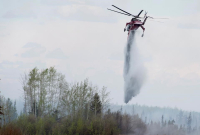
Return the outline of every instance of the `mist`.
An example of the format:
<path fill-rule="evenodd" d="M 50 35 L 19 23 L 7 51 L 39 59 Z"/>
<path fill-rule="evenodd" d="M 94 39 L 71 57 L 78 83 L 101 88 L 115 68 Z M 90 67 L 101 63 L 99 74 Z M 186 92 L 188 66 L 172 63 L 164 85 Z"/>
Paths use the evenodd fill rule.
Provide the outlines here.
<path fill-rule="evenodd" d="M 129 36 L 127 40 L 127 43 L 125 49 L 124 71 L 124 102 L 127 103 L 133 98 L 131 97 L 133 97 L 137 96 L 140 92 L 140 90 L 144 82 L 145 78 L 146 75 L 144 66 L 139 54 L 135 40 L 135 31 L 131 31 Z"/>

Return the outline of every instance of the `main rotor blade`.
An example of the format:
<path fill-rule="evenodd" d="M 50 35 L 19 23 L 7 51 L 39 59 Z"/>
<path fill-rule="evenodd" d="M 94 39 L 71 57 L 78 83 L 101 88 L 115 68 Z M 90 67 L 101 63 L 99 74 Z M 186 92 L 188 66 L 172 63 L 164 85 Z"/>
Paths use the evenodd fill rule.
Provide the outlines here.
<path fill-rule="evenodd" d="M 139 18 L 140 14 L 144 11 L 142 9 L 139 14 L 137 15 Z"/>
<path fill-rule="evenodd" d="M 134 17 L 138 17 L 136 16 L 131 14 L 117 7 L 113 5 L 112 6 L 130 15 Z"/>
<path fill-rule="evenodd" d="M 127 14 L 119 12 L 114 10 L 108 9 L 108 10 L 122 14 L 129 16 L 132 16 L 129 14 Z"/>
<path fill-rule="evenodd" d="M 156 18 L 148 16 L 150 19 L 170 19 L 168 18 Z"/>
<path fill-rule="evenodd" d="M 165 23 L 164 22 L 153 20 L 149 20 L 147 21 L 152 21 L 161 23 Z"/>

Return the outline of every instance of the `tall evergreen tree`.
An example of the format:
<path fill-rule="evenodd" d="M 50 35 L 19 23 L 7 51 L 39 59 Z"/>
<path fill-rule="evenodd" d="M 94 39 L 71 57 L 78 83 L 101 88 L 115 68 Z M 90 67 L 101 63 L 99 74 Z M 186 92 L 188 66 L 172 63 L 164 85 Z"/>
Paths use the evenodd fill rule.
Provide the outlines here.
<path fill-rule="evenodd" d="M 96 115 L 101 113 L 101 110 L 102 104 L 100 100 L 100 98 L 98 94 L 99 93 L 95 93 L 95 94 L 92 100 L 90 108 L 91 112 L 96 116 Z"/>

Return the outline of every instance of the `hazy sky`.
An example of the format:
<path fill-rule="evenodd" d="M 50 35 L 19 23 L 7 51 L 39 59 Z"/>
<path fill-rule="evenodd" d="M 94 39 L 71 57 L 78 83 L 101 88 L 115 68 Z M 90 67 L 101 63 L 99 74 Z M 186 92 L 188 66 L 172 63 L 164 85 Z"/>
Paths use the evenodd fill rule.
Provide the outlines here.
<path fill-rule="evenodd" d="M 88 78 L 94 84 L 100 87 L 106 86 L 111 93 L 112 103 L 123 104 L 124 98 L 124 81 L 123 77 L 124 55 L 124 49 L 128 34 L 123 32 L 126 22 L 130 21 L 131 17 L 121 15 L 107 10 L 113 4 L 120 7 L 133 14 L 137 14 L 142 9 L 147 10 L 149 15 L 156 17 L 167 17 L 171 18 L 163 23 L 155 22 L 148 20 L 145 25 L 146 30 L 143 38 L 141 38 L 142 30 L 138 28 L 136 40 L 139 51 L 147 71 L 147 78 L 145 84 L 142 88 L 141 93 L 130 101 L 129 104 L 135 103 L 162 107 L 167 106 L 180 108 L 186 110 L 200 111 L 200 9 L 200 2 L 196 0 L 116 0 L 36 0 L 32 1 L 22 0 L 0 0 L 0 90 L 3 95 L 12 99 L 19 99 L 22 92 L 19 75 L 29 71 L 35 67 L 42 69 L 54 66 L 60 72 L 65 74 L 68 82 L 82 81 L 83 79 Z"/>

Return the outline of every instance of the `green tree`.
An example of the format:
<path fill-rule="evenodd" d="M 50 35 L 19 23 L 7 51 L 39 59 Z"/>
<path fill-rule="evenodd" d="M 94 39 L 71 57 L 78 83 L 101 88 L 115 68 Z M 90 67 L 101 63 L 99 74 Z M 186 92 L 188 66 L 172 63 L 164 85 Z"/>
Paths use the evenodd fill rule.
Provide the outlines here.
<path fill-rule="evenodd" d="M 28 83 L 30 87 L 31 101 L 31 109 L 32 113 L 36 116 L 37 115 L 36 112 L 37 96 L 39 84 L 38 82 L 39 80 L 39 75 L 38 70 L 39 69 L 35 68 L 29 73 L 30 78 L 29 76 L 29 81 Z"/>
<path fill-rule="evenodd" d="M 46 114 L 51 115 L 53 114 L 55 110 L 59 110 L 59 112 L 63 112 L 58 109 L 62 109 L 61 104 L 61 96 L 67 88 L 67 83 L 65 80 L 65 76 L 60 73 L 58 73 L 54 67 L 52 67 L 39 71 L 39 69 L 35 68 L 30 71 L 29 74 L 25 74 L 22 78 L 22 87 L 24 91 L 24 101 L 25 99 L 24 106 L 24 112 L 26 115 L 28 111 L 30 114 L 33 114 L 38 117 L 41 116 L 45 116 Z"/>
<path fill-rule="evenodd" d="M 101 113 L 102 109 L 101 111 L 102 107 L 102 104 L 100 100 L 100 98 L 98 94 L 99 93 L 95 93 L 95 94 L 91 102 L 90 111 L 91 109 L 92 115 L 93 113 L 96 117 L 96 115 Z"/>

